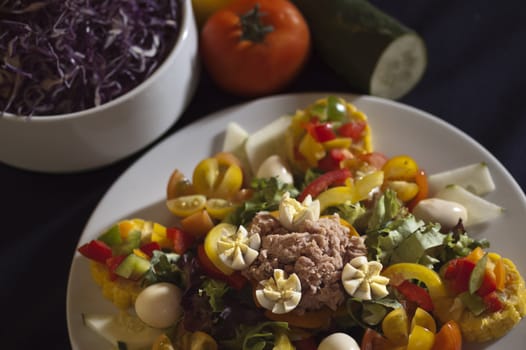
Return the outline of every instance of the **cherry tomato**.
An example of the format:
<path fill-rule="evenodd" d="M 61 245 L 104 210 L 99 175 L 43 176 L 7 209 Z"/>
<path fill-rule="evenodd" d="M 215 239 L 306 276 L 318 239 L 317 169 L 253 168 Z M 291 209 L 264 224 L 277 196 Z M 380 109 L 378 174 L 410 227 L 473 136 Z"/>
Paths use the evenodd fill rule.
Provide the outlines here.
<path fill-rule="evenodd" d="M 432 350 L 462 350 L 462 337 L 460 329 L 458 325 L 455 321 L 451 320 L 442 326 L 439 332 L 435 334 L 435 339 L 434 344 Z"/>
<path fill-rule="evenodd" d="M 384 350 L 393 348 L 393 345 L 382 335 L 378 332 L 371 328 L 367 328 L 364 333 L 363 338 L 362 336 L 361 347 L 360 345 L 361 350 Z"/>
<path fill-rule="evenodd" d="M 197 193 L 201 194 L 208 197 L 225 198 L 229 198 L 234 197 L 241 188 L 243 183 L 243 175 L 241 167 L 229 161 L 225 161 L 224 158 L 218 157 L 210 157 L 212 158 L 207 158 L 198 163 L 193 172 L 192 179 L 193 185 Z"/>
<path fill-rule="evenodd" d="M 422 169 L 419 169 L 416 174 L 415 177 L 415 182 L 418 187 L 418 192 L 416 195 L 407 205 L 410 211 L 412 211 L 415 206 L 423 199 L 427 198 L 428 197 L 429 189 L 427 176 L 426 172 Z"/>
<path fill-rule="evenodd" d="M 418 166 L 415 160 L 409 156 L 401 155 L 389 159 L 384 165 L 382 169 L 384 172 L 386 179 L 391 180 L 401 180 L 410 181 L 414 180 L 418 170 Z"/>
<path fill-rule="evenodd" d="M 170 211 L 177 216 L 182 217 L 186 217 L 205 208 L 207 198 L 203 195 L 189 195 L 187 196 L 182 196 L 167 200 L 166 203 L 167 206 Z"/>
<path fill-rule="evenodd" d="M 244 96 L 258 96 L 276 92 L 282 89 L 296 77 L 307 60 L 311 44 L 309 28 L 302 14 L 292 2 L 285 0 L 238 0 L 216 12 L 207 20 L 202 29 L 200 39 L 200 54 L 205 67 L 219 87 L 233 94 Z"/>
<path fill-rule="evenodd" d="M 190 179 L 186 178 L 183 173 L 179 169 L 175 169 L 172 173 L 169 179 L 166 190 L 166 195 L 167 199 L 172 199 L 181 196 L 188 195 L 196 193 L 195 192 L 191 183 Z"/>

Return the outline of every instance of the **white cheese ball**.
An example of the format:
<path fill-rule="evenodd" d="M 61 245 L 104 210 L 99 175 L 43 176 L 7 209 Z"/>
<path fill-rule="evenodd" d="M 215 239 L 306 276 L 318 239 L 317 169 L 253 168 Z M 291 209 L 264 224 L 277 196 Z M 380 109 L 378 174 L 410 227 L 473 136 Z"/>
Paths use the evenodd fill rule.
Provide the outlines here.
<path fill-rule="evenodd" d="M 182 293 L 178 287 L 170 283 L 160 282 L 149 286 L 142 290 L 137 297 L 135 304 L 135 310 L 137 315 L 143 322 L 152 327 L 157 328 L 166 328 L 173 325 L 180 317 L 182 313 L 181 303 Z"/>
<path fill-rule="evenodd" d="M 293 182 L 293 178 L 292 174 L 287 165 L 280 156 L 276 155 L 272 155 L 267 158 L 260 166 L 256 174 L 256 178 L 266 178 L 277 177 L 281 182 L 292 184 Z"/>
<path fill-rule="evenodd" d="M 317 350 L 360 350 L 360 347 L 356 341 L 352 337 L 344 333 L 338 332 L 330 335 L 324 338 L 320 343 Z"/>
<path fill-rule="evenodd" d="M 465 225 L 468 217 L 467 211 L 465 207 L 458 203 L 438 198 L 428 198 L 420 201 L 413 210 L 414 216 L 418 219 L 428 222 L 440 223 L 443 228 L 453 228 L 458 222 L 460 218 Z"/>

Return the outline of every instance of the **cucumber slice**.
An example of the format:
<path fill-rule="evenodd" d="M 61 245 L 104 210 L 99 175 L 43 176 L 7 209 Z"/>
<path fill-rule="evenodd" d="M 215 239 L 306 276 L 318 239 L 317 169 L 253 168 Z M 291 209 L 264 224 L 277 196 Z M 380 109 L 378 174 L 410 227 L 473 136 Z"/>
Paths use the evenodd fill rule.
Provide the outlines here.
<path fill-rule="evenodd" d="M 348 81 L 350 85 L 360 92 L 387 98 L 396 99 L 401 97 L 407 93 L 416 85 L 423 75 L 427 64 L 427 52 L 424 41 L 419 35 L 365 0 L 332 0 L 321 3 L 317 0 L 293 0 L 308 21 L 311 30 L 314 46 L 324 61 L 338 74 Z"/>
<path fill-rule="evenodd" d="M 438 173 L 433 174 L 428 177 L 429 195 L 432 196 L 448 185 L 455 184 L 465 188 L 471 192 L 479 196 L 482 196 L 495 190 L 495 185 L 488 167 L 486 163 L 481 162 L 468 165 L 453 169 L 448 170 Z"/>
<path fill-rule="evenodd" d="M 291 122 L 291 116 L 282 116 L 249 136 L 246 141 L 245 146 L 245 150 L 247 158 L 253 173 L 256 174 L 259 167 L 268 157 L 275 154 L 280 156 L 283 159 L 287 159 L 286 148 L 283 144 L 282 140 L 285 138 L 285 134 Z"/>
<path fill-rule="evenodd" d="M 245 149 L 245 145 L 247 140 L 250 134 L 236 122 L 230 122 L 227 126 L 225 133 L 222 150 L 225 152 L 230 152 L 236 156 L 241 162 L 245 171 L 250 170 L 250 166 Z M 251 176 L 250 172 L 243 174 L 248 177 Z"/>
<path fill-rule="evenodd" d="M 467 211 L 467 219 L 464 225 L 466 227 L 481 224 L 494 219 L 502 215 L 504 208 L 485 199 L 479 196 L 458 185 L 448 185 L 437 193 L 434 197 L 461 204 Z"/>
<path fill-rule="evenodd" d="M 135 316 L 123 313 L 117 315 L 105 314 L 83 314 L 82 317 L 85 325 L 119 349 L 135 350 L 150 349 L 155 340 L 164 332 L 160 329 L 156 329 L 148 326 Z"/>
<path fill-rule="evenodd" d="M 115 270 L 115 274 L 124 278 L 133 280 L 137 280 L 140 278 L 150 269 L 151 265 L 150 261 L 144 258 L 138 256 L 133 253 L 131 253 L 123 260 Z"/>
<path fill-rule="evenodd" d="M 226 152 L 235 152 L 241 147 L 242 147 L 249 135 L 249 133 L 244 129 L 236 122 L 230 122 L 227 126 L 225 131 L 225 135 L 222 149 Z"/>

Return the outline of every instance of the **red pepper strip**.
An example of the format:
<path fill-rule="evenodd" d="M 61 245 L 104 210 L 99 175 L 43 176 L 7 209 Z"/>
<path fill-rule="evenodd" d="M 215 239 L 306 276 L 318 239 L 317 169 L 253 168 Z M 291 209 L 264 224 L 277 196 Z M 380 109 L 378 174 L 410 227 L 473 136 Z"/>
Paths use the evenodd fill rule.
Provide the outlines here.
<path fill-rule="evenodd" d="M 395 287 L 405 298 L 409 301 L 415 302 L 418 306 L 427 311 L 432 312 L 434 308 L 432 300 L 428 292 L 424 288 L 417 285 L 405 279 L 403 282 Z"/>
<path fill-rule="evenodd" d="M 349 158 L 349 150 L 336 148 L 334 149 L 330 149 L 324 158 L 320 159 L 318 162 L 318 168 L 325 172 L 331 171 L 340 168 L 340 162 L 348 158 Z"/>
<path fill-rule="evenodd" d="M 78 248 L 78 250 L 81 254 L 90 259 L 101 263 L 105 263 L 106 259 L 110 258 L 112 255 L 112 251 L 110 247 L 105 243 L 99 240 L 93 240 Z"/>
<path fill-rule="evenodd" d="M 153 255 L 153 251 L 157 250 L 161 250 L 160 244 L 157 242 L 150 242 L 140 246 L 140 250 L 144 253 L 151 258 Z"/>
<path fill-rule="evenodd" d="M 239 290 L 243 288 L 247 282 L 247 279 L 243 277 L 239 271 L 236 271 L 230 275 L 226 275 L 219 270 L 212 262 L 208 257 L 205 252 L 203 244 L 199 244 L 197 248 L 198 261 L 199 261 L 201 267 L 206 275 L 212 278 L 225 282 L 233 288 Z"/>
<path fill-rule="evenodd" d="M 342 182 L 351 177 L 352 175 L 349 169 L 345 168 L 341 168 L 343 169 L 338 169 L 327 172 L 321 175 L 308 184 L 306 188 L 301 192 L 297 199 L 297 200 L 301 202 L 309 195 L 314 199 L 322 192 L 327 189 L 330 185 Z"/>
<path fill-rule="evenodd" d="M 185 231 L 175 227 L 170 227 L 172 228 L 167 228 L 167 236 L 173 243 L 173 247 L 174 251 L 178 254 L 183 254 L 188 251 L 188 250 L 194 243 L 194 236 Z"/>

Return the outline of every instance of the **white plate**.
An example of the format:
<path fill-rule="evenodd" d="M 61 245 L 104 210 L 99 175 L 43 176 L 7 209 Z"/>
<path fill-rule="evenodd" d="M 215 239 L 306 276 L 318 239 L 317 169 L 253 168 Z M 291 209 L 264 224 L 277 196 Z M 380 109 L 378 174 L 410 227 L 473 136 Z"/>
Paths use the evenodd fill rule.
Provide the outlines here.
<path fill-rule="evenodd" d="M 490 240 L 492 250 L 513 259 L 522 274 L 526 274 L 526 257 L 523 251 L 526 246 L 524 231 L 526 211 L 526 198 L 518 185 L 505 168 L 484 148 L 464 133 L 434 116 L 396 102 L 373 97 L 338 94 L 353 103 L 368 116 L 372 128 L 374 148 L 389 155 L 410 154 L 428 174 L 476 162 L 486 162 L 494 178 L 497 190 L 489 195 L 488 199 L 506 208 L 506 214 L 472 234 L 478 238 L 485 237 Z M 198 161 L 221 148 L 226 123 L 234 120 L 249 131 L 254 131 L 283 114 L 288 114 L 307 106 L 318 98 L 325 97 L 330 93 L 306 93 L 265 98 L 221 111 L 188 126 L 166 139 L 147 153 L 127 170 L 113 185 L 103 198 L 92 215 L 79 241 L 79 245 L 95 238 L 106 228 L 121 219 L 139 217 L 170 225 L 174 220 L 164 205 L 165 187 L 171 173 L 176 167 L 189 176 Z M 86 259 L 75 253 L 71 267 L 67 295 L 67 317 L 71 344 L 74 349 L 90 350 L 107 348 L 107 344 L 82 324 L 81 313 L 114 313 L 115 309 L 110 303 L 104 300 L 99 289 L 91 280 Z M 522 323 L 496 343 L 473 348 L 502 349 L 513 349 L 522 348 L 526 342 L 526 321 Z"/>

